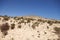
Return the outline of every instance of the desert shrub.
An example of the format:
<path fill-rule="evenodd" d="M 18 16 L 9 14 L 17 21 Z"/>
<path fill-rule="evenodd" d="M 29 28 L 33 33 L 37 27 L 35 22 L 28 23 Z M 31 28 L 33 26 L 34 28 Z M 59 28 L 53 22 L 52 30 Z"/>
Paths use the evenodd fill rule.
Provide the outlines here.
<path fill-rule="evenodd" d="M 9 17 L 4 17 L 4 20 L 7 21 L 9 20 Z"/>
<path fill-rule="evenodd" d="M 32 25 L 32 28 L 35 29 L 35 25 Z"/>
<path fill-rule="evenodd" d="M 36 20 L 39 22 L 43 22 L 43 23 L 47 21 L 40 19 Z"/>
<path fill-rule="evenodd" d="M 56 40 L 60 40 L 60 28 L 58 27 L 54 27 L 55 32 L 54 32 L 58 37 L 58 39 Z"/>
<path fill-rule="evenodd" d="M 10 25 L 9 27 L 8 23 L 4 23 L 6 24 L 2 24 L 1 28 L 1 32 L 3 32 L 9 30 Z"/>
<path fill-rule="evenodd" d="M 56 34 L 60 34 L 60 28 L 56 27 L 54 27 L 54 29 Z"/>
<path fill-rule="evenodd" d="M 35 22 L 32 26 L 32 27 L 34 30 L 37 25 L 38 28 L 39 22 Z"/>
<path fill-rule="evenodd" d="M 37 20 L 41 22 L 43 20 L 39 19 Z"/>
<path fill-rule="evenodd" d="M 30 19 L 27 19 L 27 23 L 30 23 Z"/>
<path fill-rule="evenodd" d="M 55 21 L 55 23 L 60 23 L 60 21 Z"/>
<path fill-rule="evenodd" d="M 23 17 L 20 17 L 20 19 L 23 19 Z"/>
<path fill-rule="evenodd" d="M 21 25 L 18 25 L 18 28 L 21 28 Z"/>
<path fill-rule="evenodd" d="M 50 25 L 52 25 L 54 23 L 51 21 L 46 22 Z"/>
<path fill-rule="evenodd" d="M 15 28 L 15 24 L 13 24 L 15 23 L 11 24 L 11 29 L 14 29 Z"/>
<path fill-rule="evenodd" d="M 29 22 L 36 20 L 31 18 L 27 18 L 24 20 L 27 20 L 27 23 L 31 23 Z"/>
<path fill-rule="evenodd" d="M 6 15 L 3 16 L 4 19 L 2 20 L 8 21 L 10 17 L 9 17 Z"/>

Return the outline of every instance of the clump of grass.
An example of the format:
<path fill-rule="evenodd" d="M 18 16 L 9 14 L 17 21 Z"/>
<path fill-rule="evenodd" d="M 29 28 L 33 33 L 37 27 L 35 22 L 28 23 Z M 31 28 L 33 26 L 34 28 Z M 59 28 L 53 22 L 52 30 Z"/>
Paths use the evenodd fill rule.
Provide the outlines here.
<path fill-rule="evenodd" d="M 35 22 L 32 26 L 32 27 L 34 30 L 37 25 L 38 28 L 39 22 Z"/>
<path fill-rule="evenodd" d="M 35 20 L 36 19 L 29 18 L 25 18 L 26 21 L 27 19 L 27 23 L 31 23 L 30 22 Z"/>
<path fill-rule="evenodd" d="M 4 20 L 7 21 L 10 19 L 8 17 L 4 17 Z"/>
<path fill-rule="evenodd" d="M 51 25 L 54 23 L 51 21 L 47 21 L 48 24 Z"/>
<path fill-rule="evenodd" d="M 40 22 L 35 22 L 34 25 L 38 27 L 39 23 Z"/>
<path fill-rule="evenodd" d="M 3 18 L 5 19 L 2 20 L 8 21 L 10 17 L 9 18 L 6 14 Z"/>
<path fill-rule="evenodd" d="M 45 23 L 47 21 L 40 19 L 36 20 L 39 22 L 41 22 Z"/>
<path fill-rule="evenodd" d="M 60 34 L 60 28 L 56 27 L 54 29 L 56 34 Z"/>
<path fill-rule="evenodd" d="M 35 29 L 35 25 L 32 25 L 32 28 Z"/>
<path fill-rule="evenodd" d="M 21 28 L 21 25 L 18 25 L 18 28 Z"/>
<path fill-rule="evenodd" d="M 19 20 L 24 18 L 23 17 L 14 17 L 15 20 Z"/>
<path fill-rule="evenodd" d="M 11 29 L 14 29 L 15 28 L 15 24 L 11 24 Z"/>
<path fill-rule="evenodd" d="M 27 23 L 30 23 L 30 19 L 27 19 Z"/>
<path fill-rule="evenodd" d="M 56 21 L 53 23 L 60 23 L 60 21 Z"/>
<path fill-rule="evenodd" d="M 56 27 L 54 27 L 55 32 L 54 32 L 58 37 L 58 39 L 56 40 L 60 40 L 60 28 Z"/>
<path fill-rule="evenodd" d="M 40 19 L 36 20 L 41 22 L 43 20 Z"/>
<path fill-rule="evenodd" d="M 23 17 L 20 17 L 20 19 L 23 19 Z"/>

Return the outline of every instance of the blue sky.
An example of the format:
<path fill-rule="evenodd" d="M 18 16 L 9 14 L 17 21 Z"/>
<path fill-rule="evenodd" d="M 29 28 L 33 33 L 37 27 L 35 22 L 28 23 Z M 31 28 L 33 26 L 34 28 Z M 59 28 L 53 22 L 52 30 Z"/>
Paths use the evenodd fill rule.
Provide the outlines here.
<path fill-rule="evenodd" d="M 0 15 L 4 15 L 13 16 L 23 16 L 30 15 L 41 16 L 46 18 L 59 19 L 60 21 L 60 0 L 0 0 Z"/>

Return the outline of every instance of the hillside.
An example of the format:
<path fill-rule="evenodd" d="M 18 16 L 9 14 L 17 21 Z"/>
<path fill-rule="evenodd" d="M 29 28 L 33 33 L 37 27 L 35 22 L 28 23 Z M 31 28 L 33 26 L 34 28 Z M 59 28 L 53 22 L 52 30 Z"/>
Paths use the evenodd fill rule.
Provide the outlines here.
<path fill-rule="evenodd" d="M 37 16 L 18 16 L 14 17 L 8 16 L 4 15 L 6 16 L 0 16 L 0 40 L 60 40 L 60 20 L 50 19 L 45 18 Z"/>

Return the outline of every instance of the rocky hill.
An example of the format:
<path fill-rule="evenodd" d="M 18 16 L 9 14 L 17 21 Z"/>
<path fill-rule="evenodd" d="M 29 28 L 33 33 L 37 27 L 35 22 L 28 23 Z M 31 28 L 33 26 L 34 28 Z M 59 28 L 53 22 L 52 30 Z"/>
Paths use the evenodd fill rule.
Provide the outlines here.
<path fill-rule="evenodd" d="M 14 17 L 6 16 L 0 16 L 0 40 L 60 40 L 60 20 L 49 19 L 36 16 L 21 16 L 17 17 L 19 16 Z"/>

